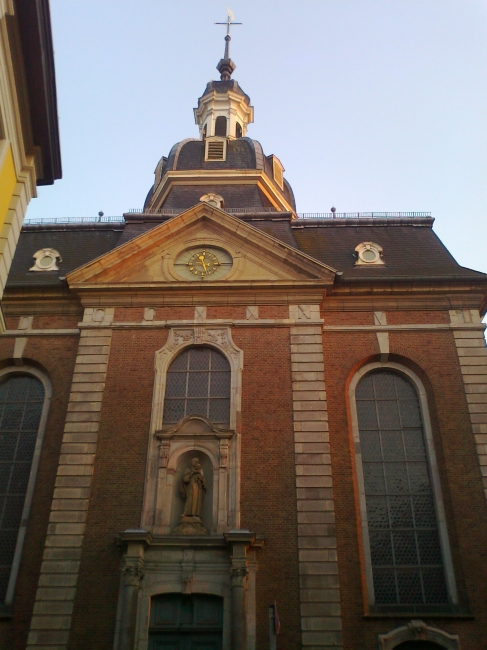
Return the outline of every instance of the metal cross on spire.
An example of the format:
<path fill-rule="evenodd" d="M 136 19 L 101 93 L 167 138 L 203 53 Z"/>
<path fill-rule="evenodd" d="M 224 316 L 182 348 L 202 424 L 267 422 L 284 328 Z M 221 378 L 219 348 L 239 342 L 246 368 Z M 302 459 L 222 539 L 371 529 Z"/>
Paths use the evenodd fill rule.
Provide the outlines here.
<path fill-rule="evenodd" d="M 213 24 L 220 25 L 227 25 L 227 32 L 225 38 L 225 44 L 224 59 L 227 60 L 230 58 L 229 53 L 229 43 L 231 39 L 230 33 L 230 29 L 231 25 L 241 25 L 244 23 L 238 22 L 234 22 L 234 16 L 230 9 L 227 9 L 228 13 L 227 22 L 217 22 Z"/>

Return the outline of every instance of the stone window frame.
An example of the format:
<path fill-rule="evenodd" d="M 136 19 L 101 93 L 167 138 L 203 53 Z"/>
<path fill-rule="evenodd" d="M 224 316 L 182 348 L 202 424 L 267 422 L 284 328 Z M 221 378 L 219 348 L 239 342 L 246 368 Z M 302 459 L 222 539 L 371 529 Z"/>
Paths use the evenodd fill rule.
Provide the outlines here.
<path fill-rule="evenodd" d="M 440 629 L 429 626 L 420 620 L 412 620 L 409 624 L 395 629 L 384 635 L 379 635 L 379 650 L 392 650 L 402 643 L 409 641 L 421 641 L 421 640 L 433 642 L 446 650 L 460 650 L 460 640 L 458 635 L 452 635 Z"/>
<path fill-rule="evenodd" d="M 357 245 L 355 249 L 355 253 L 357 258 L 355 265 L 356 266 L 384 265 L 384 262 L 382 258 L 383 254 L 383 248 L 378 244 L 374 242 L 368 241 L 364 241 Z M 370 261 L 365 259 L 363 255 L 366 251 L 371 251 L 375 253 L 375 259 Z"/>
<path fill-rule="evenodd" d="M 52 248 L 47 247 L 39 250 L 34 253 L 33 257 L 35 261 L 34 265 L 28 270 L 32 271 L 41 272 L 55 271 L 59 270 L 58 263 L 62 263 L 62 259 L 60 253 L 56 250 Z M 47 266 L 41 266 L 40 261 L 47 257 L 51 258 L 51 263 Z"/>
<path fill-rule="evenodd" d="M 31 467 L 17 540 L 5 600 L 5 608 L 10 608 L 13 601 L 27 528 L 32 502 L 38 470 L 42 447 L 45 435 L 46 425 L 52 398 L 52 386 L 50 381 L 46 374 L 38 369 L 29 365 L 15 367 L 9 366 L 0 370 L 0 382 L 4 380 L 8 375 L 16 376 L 23 375 L 30 375 L 40 380 L 44 388 L 44 402 L 40 419 Z"/>
<path fill-rule="evenodd" d="M 155 353 L 155 372 L 149 440 L 145 490 L 141 521 L 142 528 L 160 533 L 163 519 L 157 504 L 165 501 L 164 495 L 158 494 L 163 486 L 161 482 L 168 467 L 174 470 L 175 455 L 179 456 L 199 444 L 199 450 L 208 455 L 214 469 L 218 465 L 228 473 L 230 486 L 227 494 L 221 494 L 224 489 L 222 481 L 216 487 L 225 503 L 226 513 L 218 513 L 218 522 L 230 520 L 232 528 L 240 528 L 240 454 L 239 433 L 237 429 L 241 407 L 242 374 L 243 366 L 243 351 L 233 343 L 230 327 L 192 326 L 171 328 L 165 345 Z M 159 438 L 163 425 L 164 402 L 167 372 L 174 358 L 187 348 L 201 345 L 212 347 L 222 354 L 229 362 L 231 374 L 230 397 L 230 422 L 227 432 L 228 441 L 226 459 L 222 458 L 221 447 L 219 452 L 209 440 L 205 445 L 192 438 L 179 444 L 177 449 L 165 446 Z M 214 436 L 214 443 L 218 442 L 218 436 Z M 161 522 L 157 523 L 156 518 L 160 518 Z"/>
<path fill-rule="evenodd" d="M 223 210 L 224 201 L 223 197 L 218 194 L 209 192 L 200 197 L 200 202 L 208 203 L 212 207 L 217 207 Z"/>
<path fill-rule="evenodd" d="M 415 388 L 419 401 L 428 460 L 432 483 L 432 492 L 436 510 L 440 543 L 444 564 L 446 584 L 448 593 L 451 603 L 456 606 L 459 602 L 448 534 L 444 504 L 438 467 L 434 444 L 427 393 L 423 383 L 418 376 L 412 370 L 401 364 L 389 362 L 371 362 L 361 367 L 355 374 L 351 380 L 348 393 L 355 455 L 355 463 L 361 524 L 368 604 L 373 607 L 375 603 L 369 536 L 369 530 L 367 513 L 359 427 L 355 396 L 356 389 L 359 382 L 364 376 L 375 370 L 392 370 L 408 378 Z"/>

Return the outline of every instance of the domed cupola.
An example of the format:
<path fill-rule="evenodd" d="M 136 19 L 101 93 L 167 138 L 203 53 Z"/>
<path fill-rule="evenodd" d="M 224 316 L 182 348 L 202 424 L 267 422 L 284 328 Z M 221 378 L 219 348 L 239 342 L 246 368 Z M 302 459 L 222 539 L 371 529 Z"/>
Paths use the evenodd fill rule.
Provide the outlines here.
<path fill-rule="evenodd" d="M 250 98 L 231 76 L 236 67 L 229 55 L 229 27 L 231 23 L 228 19 L 224 55 L 217 65 L 221 80 L 209 82 L 194 111 L 195 121 L 199 128 L 199 138 L 188 138 L 174 145 L 168 156 L 161 159 L 155 171 L 155 181 L 145 201 L 144 213 L 157 213 L 169 216 L 204 201 L 241 215 L 247 212 L 271 211 L 295 213 L 296 209 L 292 190 L 283 175 L 284 169 L 278 158 L 272 155 L 265 156 L 260 143 L 246 136 L 248 126 L 254 120 L 254 110 L 250 103 Z"/>

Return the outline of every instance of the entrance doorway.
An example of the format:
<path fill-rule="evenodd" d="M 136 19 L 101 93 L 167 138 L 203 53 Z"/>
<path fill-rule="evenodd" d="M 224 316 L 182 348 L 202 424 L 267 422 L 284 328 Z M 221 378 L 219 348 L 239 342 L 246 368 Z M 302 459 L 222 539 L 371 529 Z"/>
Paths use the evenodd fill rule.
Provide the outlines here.
<path fill-rule="evenodd" d="M 151 598 L 151 605 L 149 639 L 149 650 L 222 650 L 223 610 L 223 599 L 217 596 L 198 594 L 189 595 L 179 594 L 165 594 Z"/>

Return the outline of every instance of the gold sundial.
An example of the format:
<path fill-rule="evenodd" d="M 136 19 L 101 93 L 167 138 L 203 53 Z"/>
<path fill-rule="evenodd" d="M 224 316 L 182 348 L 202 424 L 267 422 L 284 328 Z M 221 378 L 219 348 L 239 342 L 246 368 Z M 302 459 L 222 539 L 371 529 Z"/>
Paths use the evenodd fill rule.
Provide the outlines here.
<path fill-rule="evenodd" d="M 187 263 L 190 271 L 196 276 L 204 277 L 213 274 L 217 269 L 220 263 L 216 255 L 211 252 L 204 249 L 205 250 L 198 251 L 191 255 L 191 256 Z"/>

